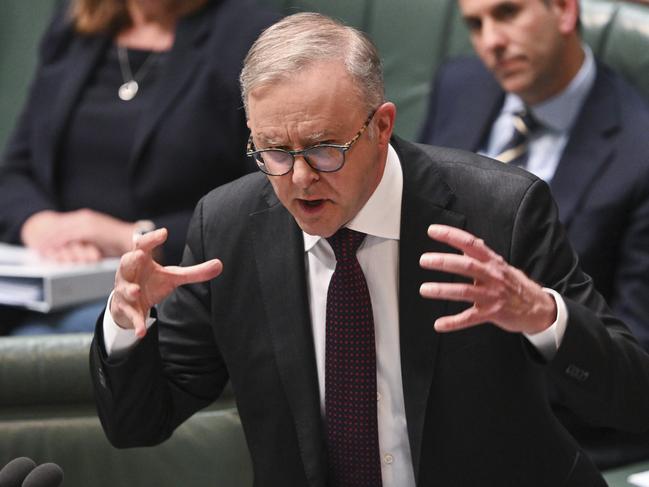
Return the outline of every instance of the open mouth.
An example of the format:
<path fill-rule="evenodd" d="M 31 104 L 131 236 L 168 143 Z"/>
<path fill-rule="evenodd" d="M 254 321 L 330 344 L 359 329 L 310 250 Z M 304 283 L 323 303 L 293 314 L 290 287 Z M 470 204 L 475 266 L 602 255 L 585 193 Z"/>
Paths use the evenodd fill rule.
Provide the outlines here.
<path fill-rule="evenodd" d="M 301 206 L 305 209 L 305 210 L 310 211 L 316 210 L 323 206 L 323 205 L 325 201 L 324 199 L 320 199 L 308 200 L 300 199 L 299 201 Z"/>

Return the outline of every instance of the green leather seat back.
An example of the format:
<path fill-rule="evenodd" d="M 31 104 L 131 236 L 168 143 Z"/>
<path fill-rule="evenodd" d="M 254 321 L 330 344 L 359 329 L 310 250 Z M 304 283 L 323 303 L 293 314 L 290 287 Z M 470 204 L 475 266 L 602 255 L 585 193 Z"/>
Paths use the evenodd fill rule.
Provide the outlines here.
<path fill-rule="evenodd" d="M 584 27 L 584 38 L 591 46 L 599 59 L 619 72 L 649 100 L 649 6 L 618 1 L 614 2 L 604 2 L 600 0 L 582 0 L 582 23 Z"/>
<path fill-rule="evenodd" d="M 5 142 L 14 126 L 16 119 L 24 101 L 25 95 L 36 64 L 37 44 L 47 25 L 55 4 L 55 0 L 3 0 L 0 9 L 0 151 L 4 148 Z"/>
<path fill-rule="evenodd" d="M 8 411 L 16 411 L 24 416 L 29 408 L 60 406 L 66 407 L 73 404 L 92 404 L 93 399 L 88 371 L 88 355 L 81 354 L 79 350 L 89 350 L 91 336 L 86 333 L 45 337 L 41 336 L 27 337 L 7 337 L 0 339 L 0 419 L 6 416 Z"/>
<path fill-rule="evenodd" d="M 160 446 L 122 450 L 115 449 L 107 441 L 96 413 L 88 363 L 91 334 L 74 334 L 31 337 L 0 338 L 0 468 L 13 458 L 26 455 L 38 463 L 55 462 L 65 470 L 65 487 L 133 485 L 157 487 L 175 487 L 185 485 L 197 487 L 242 487 L 252 485 L 251 464 L 230 388 L 211 407 L 196 414 L 175 431 L 171 438 Z"/>
<path fill-rule="evenodd" d="M 0 468 L 12 459 L 21 456 L 28 456 L 38 463 L 55 462 L 65 471 L 65 487 L 113 487 L 117 486 L 164 487 L 248 487 L 252 485 L 252 470 L 245 440 L 238 415 L 235 408 L 209 410 L 196 414 L 175 431 L 172 437 L 163 444 L 153 447 L 119 450 L 112 447 L 106 439 L 93 408 L 67 417 L 46 417 L 17 419 L 12 421 L 0 421 Z"/>

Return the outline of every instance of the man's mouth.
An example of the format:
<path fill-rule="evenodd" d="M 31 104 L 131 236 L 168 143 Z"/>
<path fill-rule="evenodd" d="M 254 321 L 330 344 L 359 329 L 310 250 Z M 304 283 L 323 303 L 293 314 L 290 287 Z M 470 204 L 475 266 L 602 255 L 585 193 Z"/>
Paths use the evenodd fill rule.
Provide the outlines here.
<path fill-rule="evenodd" d="M 312 211 L 317 210 L 323 206 L 326 200 L 322 199 L 314 199 L 310 200 L 302 199 L 297 200 L 299 201 L 300 206 L 307 211 Z"/>

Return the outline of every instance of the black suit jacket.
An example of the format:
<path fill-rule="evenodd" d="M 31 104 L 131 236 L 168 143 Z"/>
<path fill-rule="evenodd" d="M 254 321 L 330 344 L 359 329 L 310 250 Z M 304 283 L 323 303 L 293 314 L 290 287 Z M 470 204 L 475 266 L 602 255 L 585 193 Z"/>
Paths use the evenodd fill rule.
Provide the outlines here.
<path fill-rule="evenodd" d="M 546 184 L 530 174 L 463 151 L 421 146 L 395 140 L 404 175 L 399 264 L 401 362 L 408 432 L 417 486 L 604 486 L 598 472 L 551 413 L 545 390 L 545 373 L 550 374 L 561 389 L 565 405 L 592 422 L 630 429 L 649 428 L 649 361 L 623 324 L 611 316 L 605 302 L 580 270 L 560 224 Z M 158 324 L 124 358 L 105 357 L 100 320 L 91 352 L 91 366 L 100 416 L 109 439 L 118 446 L 150 445 L 164 440 L 186 418 L 215 399 L 230 378 L 254 465 L 256 486 L 326 486 L 326 460 L 315 359 L 307 298 L 303 238 L 294 220 L 277 199 L 266 177 L 257 173 L 216 189 L 200 201 L 191 224 L 183 263 L 188 265 L 218 256 L 224 263 L 223 274 L 211 282 L 178 288 L 160 307 Z M 417 292 L 422 281 L 447 281 L 448 275 L 422 270 L 417 263 L 422 252 L 451 250 L 427 238 L 426 229 L 431 222 L 462 227 L 485 239 L 492 248 L 540 282 L 563 293 L 571 315 L 563 343 L 553 361 L 546 365 L 522 335 L 507 333 L 489 324 L 450 334 L 438 335 L 431 326 L 437 317 L 462 310 L 462 304 L 422 299 Z"/>
<path fill-rule="evenodd" d="M 598 63 L 595 83 L 578 116 L 550 186 L 569 237 L 579 256 L 583 269 L 593 277 L 596 286 L 615 312 L 633 331 L 645 349 L 649 350 L 649 222 L 649 138 L 646 133 L 649 122 L 649 110 L 644 100 L 614 72 Z M 420 137 L 421 142 L 478 151 L 484 143 L 501 108 L 505 95 L 497 82 L 477 58 L 452 61 L 441 67 L 436 78 L 426 121 Z"/>
<path fill-rule="evenodd" d="M 129 190 L 136 219 L 149 219 L 170 230 L 170 238 L 164 249 L 168 262 L 179 262 L 187 229 L 193 210 L 200 197 L 216 186 L 232 180 L 254 169 L 244 156 L 248 133 L 238 85 L 238 75 L 247 51 L 262 29 L 277 20 L 277 16 L 261 9 L 248 0 L 211 0 L 206 7 L 179 22 L 174 43 L 157 83 L 150 105 L 143 111 L 129 159 Z M 113 38 L 109 35 L 81 36 L 74 32 L 64 6 L 56 14 L 41 44 L 39 64 L 24 109 L 4 154 L 0 177 L 0 240 L 19 243 L 22 224 L 33 213 L 47 209 L 66 211 L 73 208 L 62 208 L 56 177 L 59 148 L 71 114 L 76 107 L 95 66 L 101 59 Z M 107 184 L 103 181 L 91 180 L 88 185 Z"/>

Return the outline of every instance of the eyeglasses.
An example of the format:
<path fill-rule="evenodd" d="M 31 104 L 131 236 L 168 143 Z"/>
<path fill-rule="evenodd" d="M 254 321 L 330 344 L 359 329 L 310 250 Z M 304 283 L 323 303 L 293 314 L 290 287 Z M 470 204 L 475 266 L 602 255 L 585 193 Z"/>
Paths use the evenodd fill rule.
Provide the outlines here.
<path fill-rule="evenodd" d="M 351 140 L 344 144 L 319 144 L 300 150 L 287 150 L 276 148 L 271 148 L 255 150 L 251 134 L 249 138 L 246 155 L 253 158 L 261 171 L 268 175 L 275 176 L 281 176 L 290 172 L 293 168 L 296 156 L 302 156 L 309 166 L 319 172 L 334 172 L 340 170 L 345 162 L 345 155 L 368 127 L 377 110 L 373 110 L 370 114 L 361 128 Z"/>

